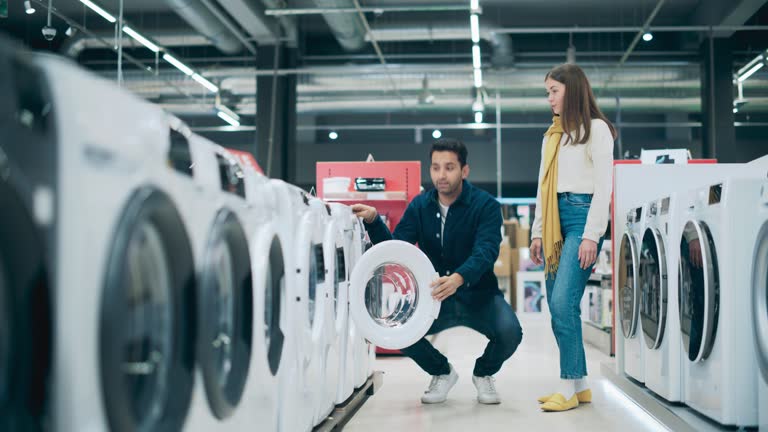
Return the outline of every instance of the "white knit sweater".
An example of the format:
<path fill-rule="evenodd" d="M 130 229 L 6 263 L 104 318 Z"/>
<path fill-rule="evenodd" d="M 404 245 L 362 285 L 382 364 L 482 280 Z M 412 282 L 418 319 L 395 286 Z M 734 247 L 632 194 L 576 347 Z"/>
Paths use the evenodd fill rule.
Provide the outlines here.
<path fill-rule="evenodd" d="M 610 215 L 609 211 L 612 187 L 613 157 L 613 151 L 614 141 L 608 126 L 602 119 L 592 119 L 591 124 L 591 134 L 586 144 L 565 144 L 568 135 L 564 134 L 561 139 L 558 160 L 558 176 L 557 193 L 568 192 L 588 194 L 593 194 L 591 205 L 588 215 L 583 237 L 597 242 L 605 233 Z M 546 141 L 546 136 L 542 143 L 541 158 L 536 205 L 536 214 L 532 228 L 532 238 L 542 238 L 541 192 L 541 183 L 544 167 L 544 153 Z"/>

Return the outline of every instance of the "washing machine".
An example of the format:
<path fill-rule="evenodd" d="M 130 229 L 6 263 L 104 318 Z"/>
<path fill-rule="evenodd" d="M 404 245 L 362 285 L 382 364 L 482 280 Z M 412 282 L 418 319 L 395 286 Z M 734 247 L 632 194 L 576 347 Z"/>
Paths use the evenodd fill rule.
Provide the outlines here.
<path fill-rule="evenodd" d="M 755 214 L 755 197 L 760 196 L 761 183 L 755 180 L 731 178 L 696 189 L 685 195 L 684 209 L 685 219 L 678 248 L 680 256 L 679 279 L 679 311 L 683 350 L 683 399 L 688 406 L 722 425 L 748 427 L 757 425 L 756 377 L 757 372 L 751 322 L 745 314 L 752 306 L 749 269 L 752 258 L 752 248 L 744 245 L 745 239 L 757 238 L 759 226 Z"/>
<path fill-rule="evenodd" d="M 251 240 L 255 232 L 255 222 L 265 219 L 265 212 L 261 212 L 249 205 L 246 196 L 245 173 L 233 156 L 224 149 L 202 137 L 192 134 L 188 140 L 194 173 L 199 187 L 197 195 L 190 198 L 190 202 L 197 202 L 198 229 L 195 235 L 197 264 L 196 321 L 197 325 L 196 358 L 196 382 L 192 406 L 185 427 L 187 431 L 240 430 L 256 422 L 267 421 L 261 418 L 262 410 L 253 408 L 256 401 L 265 401 L 253 379 L 253 370 L 261 366 L 259 354 L 254 348 L 254 336 L 257 327 L 255 311 L 255 285 L 253 277 Z"/>
<path fill-rule="evenodd" d="M 154 431 L 179 430 L 184 423 L 192 395 L 194 359 L 194 305 L 195 277 L 193 251 L 185 225 L 172 196 L 176 194 L 163 183 L 169 144 L 169 133 L 165 115 L 159 108 L 144 101 L 56 56 L 37 55 L 34 62 L 43 70 L 53 97 L 43 110 L 56 118 L 57 192 L 54 203 L 44 195 L 35 197 L 40 215 L 57 218 L 56 256 L 52 368 L 48 426 L 53 430 L 80 431 Z M 22 121 L 34 124 L 35 116 L 22 113 Z"/>
<path fill-rule="evenodd" d="M 758 422 L 760 431 L 768 431 L 768 182 L 762 181 L 756 214 L 757 222 L 760 226 L 756 240 L 753 254 L 752 277 L 752 310 L 753 314 L 752 321 L 754 329 L 755 350 L 759 374 L 757 381 L 758 393 Z"/>
<path fill-rule="evenodd" d="M 312 348 L 311 341 L 312 335 L 310 317 L 315 318 L 310 313 L 310 294 L 317 294 L 318 265 L 315 245 L 319 245 L 322 253 L 323 233 L 316 218 L 318 214 L 310 209 L 310 198 L 306 192 L 294 186 L 278 180 L 271 180 L 271 185 L 278 199 L 278 207 L 283 217 L 282 222 L 286 230 L 290 231 L 289 262 L 287 283 L 288 301 L 286 315 L 286 351 L 281 366 L 285 368 L 284 374 L 279 384 L 279 430 L 287 432 L 311 430 L 315 411 L 313 396 L 305 383 L 317 378 L 306 374 L 314 372 L 311 367 Z"/>
<path fill-rule="evenodd" d="M 680 224 L 675 222 L 679 212 L 679 201 L 674 195 L 663 197 L 648 204 L 645 219 L 646 226 L 639 247 L 638 265 L 640 290 L 640 323 L 644 342 L 645 380 L 646 387 L 667 401 L 676 402 L 681 401 L 681 346 L 678 335 L 680 331 L 679 320 L 676 307 L 678 303 L 677 280 L 678 255 L 676 251 L 677 239 L 681 236 L 677 231 Z"/>
<path fill-rule="evenodd" d="M 354 225 L 358 220 L 353 214 L 350 207 L 337 203 L 330 203 L 331 209 L 334 220 L 340 232 L 343 248 L 339 252 L 337 248 L 336 273 L 339 281 L 338 290 L 338 309 L 336 319 L 335 331 L 339 346 L 340 357 L 339 370 L 340 374 L 336 388 L 335 403 L 338 405 L 344 403 L 352 394 L 354 390 L 354 359 L 352 346 L 349 337 L 350 330 L 349 299 L 351 273 L 357 258 L 353 250 L 357 246 L 353 246 Z"/>
<path fill-rule="evenodd" d="M 336 404 L 339 387 L 344 379 L 343 360 L 344 339 L 346 335 L 348 312 L 347 297 L 348 283 L 348 249 L 345 238 L 345 232 L 348 226 L 339 215 L 339 211 L 346 207 L 338 203 L 331 203 L 326 206 L 330 214 L 325 232 L 324 251 L 324 258 L 328 272 L 327 281 L 327 295 L 330 300 L 326 303 L 327 329 L 329 342 L 326 354 L 323 393 L 319 407 L 318 417 L 324 420 L 333 410 Z M 340 205 L 341 209 L 334 208 Z"/>
<path fill-rule="evenodd" d="M 0 38 L 0 93 L 4 95 L 0 103 L 0 130 L 4 131 L 0 143 L 0 251 L 0 430 L 42 430 L 50 419 L 45 407 L 50 405 L 53 339 L 53 299 L 56 295 L 53 283 L 56 275 L 54 257 L 58 220 L 55 202 L 57 196 L 58 150 L 53 112 L 45 109 L 52 101 L 42 73 L 19 47 Z"/>
<path fill-rule="evenodd" d="M 639 256 L 641 244 L 645 228 L 645 209 L 643 205 L 632 209 L 626 215 L 624 232 L 621 239 L 619 252 L 617 256 L 618 266 L 618 286 L 617 299 L 619 303 L 617 321 L 620 325 L 621 334 L 623 338 L 623 370 L 626 375 L 641 383 L 645 382 L 645 344 L 641 327 L 641 286 L 639 278 Z"/>

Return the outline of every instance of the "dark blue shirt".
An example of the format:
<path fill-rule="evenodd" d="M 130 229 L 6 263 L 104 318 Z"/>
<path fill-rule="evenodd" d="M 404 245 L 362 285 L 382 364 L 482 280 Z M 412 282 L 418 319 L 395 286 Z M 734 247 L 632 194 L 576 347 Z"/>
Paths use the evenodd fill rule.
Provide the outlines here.
<path fill-rule="evenodd" d="M 471 185 L 468 181 L 464 180 L 461 194 L 448 210 L 443 231 L 443 238 L 441 243 L 441 217 L 437 191 L 434 188 L 415 197 L 408 207 L 392 234 L 379 217 L 365 226 L 373 244 L 393 238 L 415 244 L 427 255 L 441 277 L 457 272 L 464 278 L 464 283 L 455 294 L 460 301 L 471 302 L 487 299 L 499 293 L 498 282 L 493 271 L 493 266 L 498 256 L 501 239 L 502 213 L 498 201 L 488 193 Z"/>

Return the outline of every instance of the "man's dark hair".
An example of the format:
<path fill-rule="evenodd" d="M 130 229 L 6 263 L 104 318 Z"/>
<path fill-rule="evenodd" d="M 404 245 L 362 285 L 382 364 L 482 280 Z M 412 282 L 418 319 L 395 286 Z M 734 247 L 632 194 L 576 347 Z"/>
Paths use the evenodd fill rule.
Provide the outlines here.
<path fill-rule="evenodd" d="M 466 165 L 468 153 L 466 146 L 460 140 L 452 138 L 441 138 L 433 143 L 430 152 L 430 160 L 433 153 L 437 151 L 450 151 L 456 154 L 462 168 Z"/>

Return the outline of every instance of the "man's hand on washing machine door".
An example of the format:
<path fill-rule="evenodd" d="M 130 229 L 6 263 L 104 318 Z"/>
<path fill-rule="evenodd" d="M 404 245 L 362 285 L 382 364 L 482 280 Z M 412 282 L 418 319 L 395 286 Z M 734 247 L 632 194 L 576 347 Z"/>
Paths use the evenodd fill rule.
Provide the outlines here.
<path fill-rule="evenodd" d="M 352 204 L 351 208 L 355 216 L 362 218 L 366 223 L 372 223 L 378 215 L 376 208 L 367 205 L 361 204 Z"/>

